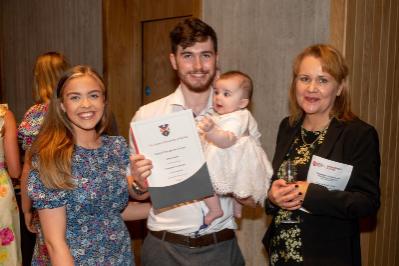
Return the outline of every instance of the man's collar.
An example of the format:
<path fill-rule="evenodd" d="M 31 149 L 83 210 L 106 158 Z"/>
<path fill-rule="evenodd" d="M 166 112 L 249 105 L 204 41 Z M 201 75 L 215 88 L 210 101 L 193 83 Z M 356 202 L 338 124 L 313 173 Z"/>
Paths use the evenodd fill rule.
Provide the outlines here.
<path fill-rule="evenodd" d="M 184 108 L 185 107 L 185 103 L 184 96 L 181 89 L 181 85 L 180 84 L 172 95 L 170 103 L 173 105 L 180 106 Z"/>
<path fill-rule="evenodd" d="M 179 106 L 183 109 L 188 109 L 185 104 L 185 101 L 183 93 L 181 87 L 181 85 L 179 85 L 173 94 L 171 99 L 170 104 L 175 106 Z M 211 86 L 210 92 L 207 104 L 203 111 L 198 115 L 203 115 L 208 113 L 208 114 L 213 112 L 212 104 L 213 94 L 213 87 Z"/>

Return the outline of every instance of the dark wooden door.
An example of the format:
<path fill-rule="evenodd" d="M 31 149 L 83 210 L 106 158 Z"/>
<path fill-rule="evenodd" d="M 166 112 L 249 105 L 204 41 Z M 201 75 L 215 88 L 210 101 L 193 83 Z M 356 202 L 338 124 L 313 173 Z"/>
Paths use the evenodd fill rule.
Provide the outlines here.
<path fill-rule="evenodd" d="M 169 33 L 177 23 L 187 17 L 180 17 L 178 18 L 168 18 L 151 21 L 143 22 L 143 41 L 142 45 L 143 49 L 142 74 L 142 103 L 145 104 L 161 98 L 173 92 L 178 84 L 177 76 L 170 63 L 169 56 L 171 49 L 169 37 Z"/>

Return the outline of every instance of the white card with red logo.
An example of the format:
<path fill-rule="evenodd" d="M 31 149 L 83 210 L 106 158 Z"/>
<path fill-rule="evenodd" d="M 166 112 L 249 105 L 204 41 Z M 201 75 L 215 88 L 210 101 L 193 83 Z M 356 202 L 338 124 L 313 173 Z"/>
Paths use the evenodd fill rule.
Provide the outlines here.
<path fill-rule="evenodd" d="M 172 113 L 160 117 L 131 123 L 131 132 L 136 152 L 142 154 L 152 161 L 153 166 L 151 174 L 148 178 L 149 190 L 151 197 L 153 207 L 157 209 L 169 207 L 178 204 L 204 198 L 213 195 L 213 189 L 198 133 L 191 109 Z"/>
<path fill-rule="evenodd" d="M 344 191 L 346 187 L 350 177 L 353 169 L 352 165 L 342 163 L 327 159 L 314 155 L 313 156 L 310 165 L 308 173 L 307 181 L 310 183 L 318 184 L 323 186 L 330 190 L 337 190 Z"/>

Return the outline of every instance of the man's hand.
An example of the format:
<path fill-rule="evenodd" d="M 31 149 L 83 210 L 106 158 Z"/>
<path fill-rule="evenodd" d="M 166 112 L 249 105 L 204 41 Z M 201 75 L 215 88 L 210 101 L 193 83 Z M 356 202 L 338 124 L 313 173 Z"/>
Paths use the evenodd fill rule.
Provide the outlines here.
<path fill-rule="evenodd" d="M 130 156 L 130 160 L 131 174 L 133 176 L 134 180 L 142 189 L 146 190 L 148 187 L 147 179 L 151 174 L 152 165 L 152 161 L 148 159 L 146 159 L 144 155 L 139 154 L 135 154 Z"/>

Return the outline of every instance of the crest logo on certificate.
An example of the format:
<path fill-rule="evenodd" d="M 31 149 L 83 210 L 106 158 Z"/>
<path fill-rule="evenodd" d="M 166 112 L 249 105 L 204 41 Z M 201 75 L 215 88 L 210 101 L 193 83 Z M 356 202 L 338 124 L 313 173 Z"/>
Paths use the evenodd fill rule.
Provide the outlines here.
<path fill-rule="evenodd" d="M 159 125 L 160 130 L 161 134 L 165 136 L 166 137 L 168 136 L 170 132 L 169 125 L 170 124 L 162 124 L 164 125 Z"/>
<path fill-rule="evenodd" d="M 213 195 L 213 189 L 195 122 L 191 110 L 184 110 L 163 116 L 141 121 L 131 123 L 131 132 L 136 152 L 142 154 L 147 158 L 152 160 L 153 166 L 152 173 L 148 178 L 149 190 L 151 197 L 152 203 L 155 209 L 164 208 L 186 202 L 201 199 Z"/>
<path fill-rule="evenodd" d="M 338 190 L 342 191 L 345 190 L 353 169 L 352 165 L 345 164 L 330 160 L 314 155 L 313 156 L 310 165 L 308 173 L 307 181 L 310 183 L 318 184 L 323 186 L 330 190 Z"/>

